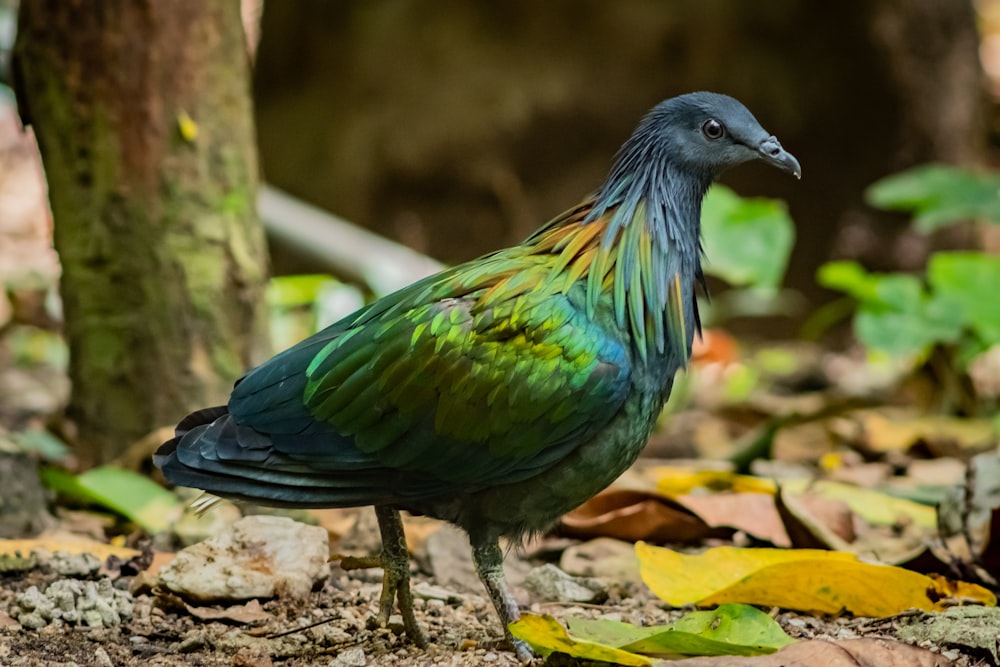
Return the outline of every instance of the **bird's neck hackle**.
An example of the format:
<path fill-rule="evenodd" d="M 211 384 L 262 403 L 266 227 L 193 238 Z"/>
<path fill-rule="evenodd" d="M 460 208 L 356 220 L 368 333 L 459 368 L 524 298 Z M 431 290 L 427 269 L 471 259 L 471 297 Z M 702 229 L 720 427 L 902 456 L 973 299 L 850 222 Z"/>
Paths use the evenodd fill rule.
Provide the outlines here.
<path fill-rule="evenodd" d="M 612 273 L 610 293 L 617 325 L 631 333 L 638 356 L 645 361 L 660 360 L 677 367 L 686 366 L 698 321 L 693 292 L 695 282 L 700 279 L 700 220 L 702 200 L 712 180 L 711 174 L 696 174 L 676 167 L 669 159 L 669 147 L 647 135 L 645 126 L 640 127 L 619 153 L 609 177 L 599 190 L 585 224 L 590 224 L 609 216 L 588 284 L 588 307 L 595 308 L 604 287 L 597 277 Z"/>

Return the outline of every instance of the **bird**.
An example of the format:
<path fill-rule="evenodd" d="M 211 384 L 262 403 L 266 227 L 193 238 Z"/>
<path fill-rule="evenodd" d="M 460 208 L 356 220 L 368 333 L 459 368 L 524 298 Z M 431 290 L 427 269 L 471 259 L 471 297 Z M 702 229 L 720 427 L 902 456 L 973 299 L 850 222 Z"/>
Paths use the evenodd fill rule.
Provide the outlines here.
<path fill-rule="evenodd" d="M 533 654 L 508 628 L 521 614 L 504 578 L 501 537 L 514 544 L 553 526 L 559 518 L 609 485 L 637 459 L 671 390 L 675 374 L 688 366 L 694 337 L 702 331 L 695 291 L 705 288 L 700 235 L 701 202 L 713 181 L 725 170 L 756 159 L 800 179 L 800 164 L 739 100 L 714 92 L 693 92 L 668 99 L 651 108 L 615 156 L 605 181 L 580 203 L 548 222 L 519 244 L 443 270 L 377 300 L 253 368 L 236 382 L 227 405 L 197 410 L 180 421 L 172 438 L 157 449 L 153 460 L 170 483 L 202 489 L 218 497 L 278 507 L 311 508 L 374 506 L 382 539 L 383 587 L 375 620 L 384 627 L 397 602 L 407 635 L 417 646 L 428 646 L 414 613 L 402 511 L 450 522 L 467 532 L 474 565 L 502 623 L 507 644 L 523 662 Z"/>

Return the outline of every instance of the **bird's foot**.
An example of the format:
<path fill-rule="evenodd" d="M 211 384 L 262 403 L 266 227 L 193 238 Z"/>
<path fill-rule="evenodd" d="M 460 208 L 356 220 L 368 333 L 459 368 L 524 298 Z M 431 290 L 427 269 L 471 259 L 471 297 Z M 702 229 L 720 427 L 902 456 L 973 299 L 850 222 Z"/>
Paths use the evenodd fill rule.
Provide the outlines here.
<path fill-rule="evenodd" d="M 509 628 L 510 624 L 520 619 L 520 610 L 506 583 L 503 570 L 503 554 L 495 537 L 470 534 L 470 539 L 474 563 L 480 578 L 488 592 L 503 626 L 506 643 L 522 664 L 528 664 L 535 656 L 527 643 L 514 637 Z"/>
<path fill-rule="evenodd" d="M 404 532 L 399 512 L 393 508 L 375 507 L 382 540 L 382 551 L 380 557 L 374 558 L 375 566 L 383 567 L 383 585 L 379 603 L 379 610 L 375 618 L 376 623 L 382 627 L 387 627 L 395 604 L 397 603 L 406 633 L 414 644 L 420 648 L 427 648 L 428 642 L 416 620 L 410 583 L 409 554 L 406 544 Z"/>

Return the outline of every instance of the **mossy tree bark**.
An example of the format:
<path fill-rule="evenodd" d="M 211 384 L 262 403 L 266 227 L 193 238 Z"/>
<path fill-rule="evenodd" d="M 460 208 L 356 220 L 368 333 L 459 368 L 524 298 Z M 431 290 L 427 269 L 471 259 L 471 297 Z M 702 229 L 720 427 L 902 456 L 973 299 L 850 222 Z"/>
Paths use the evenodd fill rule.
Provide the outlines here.
<path fill-rule="evenodd" d="M 234 379 L 251 363 L 265 338 L 262 292 L 266 276 L 264 235 L 256 214 L 257 159 L 249 90 L 249 64 L 237 0 L 105 0 L 95 3 L 54 0 L 22 0 L 14 64 L 19 103 L 25 121 L 34 127 L 42 154 L 55 223 L 54 240 L 62 265 L 61 286 L 73 389 L 66 415 L 77 431 L 78 453 L 85 466 L 113 460 L 136 440 L 159 426 L 172 424 L 189 409 L 225 400 Z"/>

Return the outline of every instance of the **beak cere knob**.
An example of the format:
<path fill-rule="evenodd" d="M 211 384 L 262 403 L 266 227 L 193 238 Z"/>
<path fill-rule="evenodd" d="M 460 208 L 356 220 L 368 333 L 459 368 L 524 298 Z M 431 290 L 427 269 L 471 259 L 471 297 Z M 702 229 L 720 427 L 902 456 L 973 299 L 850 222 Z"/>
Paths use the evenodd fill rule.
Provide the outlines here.
<path fill-rule="evenodd" d="M 801 179 L 801 168 L 797 159 L 783 148 L 775 136 L 770 136 L 761 143 L 757 149 L 761 159 L 771 165 L 783 171 L 792 174 L 796 179 Z"/>

